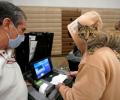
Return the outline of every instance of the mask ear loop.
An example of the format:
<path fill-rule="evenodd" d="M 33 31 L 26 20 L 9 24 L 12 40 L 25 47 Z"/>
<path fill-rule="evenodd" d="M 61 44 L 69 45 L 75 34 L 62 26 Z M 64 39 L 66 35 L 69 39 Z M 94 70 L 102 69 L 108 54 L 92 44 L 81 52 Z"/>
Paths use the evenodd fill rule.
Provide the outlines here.
<path fill-rule="evenodd" d="M 17 37 L 19 35 L 17 30 L 13 22 L 11 22 L 12 26 L 11 24 L 11 28 L 15 28 L 15 32 L 17 33 L 15 33 Z M 13 32 L 13 34 L 14 34 L 14 33 Z M 10 36 L 9 37 L 10 39 Z"/>
<path fill-rule="evenodd" d="M 10 37 L 7 32 L 7 36 L 9 40 L 10 38 Z"/>
<path fill-rule="evenodd" d="M 9 40 L 10 38 L 10 36 L 8 32 L 4 29 L 4 31 L 8 34 L 6 34 Z M 13 23 L 13 25 L 14 25 L 14 24 Z"/>

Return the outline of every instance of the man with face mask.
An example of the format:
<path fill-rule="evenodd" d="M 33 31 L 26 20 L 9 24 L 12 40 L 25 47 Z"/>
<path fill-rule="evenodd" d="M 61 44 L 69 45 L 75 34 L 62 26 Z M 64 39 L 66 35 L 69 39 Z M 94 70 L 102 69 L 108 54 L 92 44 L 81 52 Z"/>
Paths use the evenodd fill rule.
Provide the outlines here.
<path fill-rule="evenodd" d="M 79 17 L 74 21 L 68 25 L 68 29 L 77 47 L 81 52 L 83 55 L 83 56 L 79 65 L 79 67 L 78 71 L 77 71 L 70 73 L 71 76 L 75 76 L 76 78 L 75 82 L 71 88 L 68 87 L 63 84 L 59 84 L 55 87 L 58 89 L 62 96 L 64 100 L 119 100 L 120 98 L 120 87 L 119 89 L 120 80 L 119 75 L 120 77 L 120 63 L 112 49 L 102 44 L 107 43 L 109 44 L 109 40 L 107 37 L 108 35 L 100 31 L 102 27 L 102 21 L 100 16 L 97 12 L 93 11 L 91 11 L 84 14 Z M 92 49 L 95 51 L 90 52 L 88 51 L 88 47 L 91 42 L 91 46 L 93 42 L 93 40 L 98 39 L 102 40 L 101 37 L 104 40 L 99 42 L 99 46 L 95 49 Z M 96 45 L 95 43 L 94 48 Z"/>
<path fill-rule="evenodd" d="M 21 71 L 18 65 L 15 60 L 13 53 L 13 49 L 20 45 L 21 42 L 24 41 L 24 32 L 26 28 L 26 17 L 23 11 L 18 7 L 8 2 L 4 1 L 0 1 L 0 100 L 27 100 L 27 94 L 28 94 L 26 85 L 23 78 Z"/>

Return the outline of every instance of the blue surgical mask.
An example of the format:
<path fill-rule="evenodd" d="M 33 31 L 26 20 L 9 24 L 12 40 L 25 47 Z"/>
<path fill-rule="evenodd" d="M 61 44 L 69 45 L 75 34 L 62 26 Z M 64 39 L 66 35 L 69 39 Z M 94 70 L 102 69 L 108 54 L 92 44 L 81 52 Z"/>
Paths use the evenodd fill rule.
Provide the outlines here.
<path fill-rule="evenodd" d="M 25 37 L 24 35 L 19 35 L 15 38 L 17 39 L 10 39 L 9 37 L 9 47 L 12 48 L 16 48 L 17 47 L 24 41 Z"/>
<path fill-rule="evenodd" d="M 15 38 L 17 39 L 10 39 L 9 37 L 9 45 L 7 45 L 11 48 L 15 48 L 18 47 L 21 43 L 22 42 L 24 41 L 25 37 L 24 35 L 19 35 Z"/>
<path fill-rule="evenodd" d="M 9 35 L 10 34 L 15 34 L 10 32 L 9 34 L 6 30 L 6 32 L 9 40 L 8 43 L 9 41 L 8 46 L 10 48 L 16 48 L 17 47 L 24 41 L 25 37 L 24 35 L 18 34 L 16 38 L 15 39 L 11 39 Z M 15 27 L 13 23 L 12 27 Z"/>

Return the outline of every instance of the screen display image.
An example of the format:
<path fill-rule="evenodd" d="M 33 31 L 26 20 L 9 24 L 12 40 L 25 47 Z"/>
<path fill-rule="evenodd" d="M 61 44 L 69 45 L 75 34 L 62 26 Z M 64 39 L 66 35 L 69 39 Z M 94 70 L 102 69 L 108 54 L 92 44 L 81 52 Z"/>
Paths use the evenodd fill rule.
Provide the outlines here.
<path fill-rule="evenodd" d="M 38 79 L 39 79 L 51 71 L 51 69 L 50 64 L 48 59 L 44 59 L 44 60 L 38 62 L 34 64 L 35 73 L 36 73 Z"/>

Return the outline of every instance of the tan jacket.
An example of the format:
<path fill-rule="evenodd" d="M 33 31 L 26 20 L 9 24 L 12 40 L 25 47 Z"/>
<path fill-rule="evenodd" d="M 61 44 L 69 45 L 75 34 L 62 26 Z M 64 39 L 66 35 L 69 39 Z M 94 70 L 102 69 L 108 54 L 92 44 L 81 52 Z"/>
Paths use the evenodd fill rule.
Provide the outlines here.
<path fill-rule="evenodd" d="M 106 47 L 102 47 L 104 48 L 99 49 L 93 54 L 88 56 L 85 63 L 81 65 L 80 63 L 78 73 L 76 78 L 75 83 L 74 83 L 72 88 L 70 88 L 66 86 L 62 85 L 59 89 L 59 90 L 61 94 L 64 99 L 65 100 L 120 100 L 120 63 L 119 61 L 111 49 Z"/>

